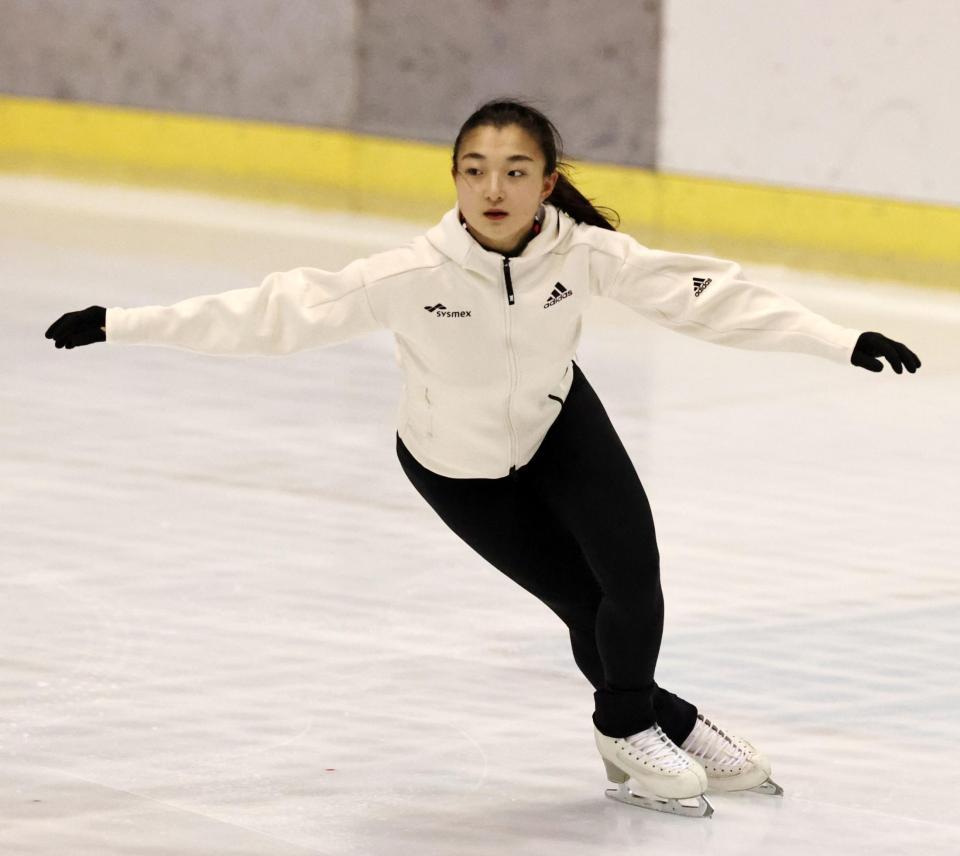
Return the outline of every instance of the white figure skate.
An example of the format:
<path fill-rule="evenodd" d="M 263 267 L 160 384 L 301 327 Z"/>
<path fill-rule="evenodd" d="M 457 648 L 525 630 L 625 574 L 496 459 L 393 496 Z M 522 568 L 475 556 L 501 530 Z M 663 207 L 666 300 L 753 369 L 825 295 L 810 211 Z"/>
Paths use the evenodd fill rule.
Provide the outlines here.
<path fill-rule="evenodd" d="M 696 817 L 711 817 L 714 809 L 704 795 L 708 782 L 704 769 L 686 754 L 655 725 L 629 737 L 617 738 L 606 736 L 594 727 L 596 744 L 604 763 L 608 779 L 619 787 L 605 790 L 606 797 L 629 804 L 664 812 Z M 627 786 L 628 778 L 635 783 L 634 789 Z"/>
<path fill-rule="evenodd" d="M 771 795 L 782 795 L 784 790 L 770 779 L 771 765 L 768 759 L 747 741 L 729 734 L 699 713 L 693 730 L 681 746 L 682 750 L 703 767 L 708 779 L 710 792 L 748 790 Z"/>

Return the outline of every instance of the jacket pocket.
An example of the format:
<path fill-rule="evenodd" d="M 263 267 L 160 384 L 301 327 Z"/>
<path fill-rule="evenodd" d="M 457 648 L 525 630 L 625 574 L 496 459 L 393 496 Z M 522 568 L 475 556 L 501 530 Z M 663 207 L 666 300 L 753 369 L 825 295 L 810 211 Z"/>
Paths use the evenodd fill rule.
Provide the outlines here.
<path fill-rule="evenodd" d="M 558 403 L 562 409 L 564 402 L 564 398 L 557 394 L 552 393 L 548 394 L 548 398 Z M 555 389 L 562 389 L 564 381 L 570 370 L 570 365 L 568 364 L 561 379 L 555 387 Z"/>
<path fill-rule="evenodd" d="M 433 406 L 430 397 L 428 388 L 424 386 L 424 404 L 423 417 L 421 423 L 421 428 L 425 436 L 429 437 L 433 437 Z"/>

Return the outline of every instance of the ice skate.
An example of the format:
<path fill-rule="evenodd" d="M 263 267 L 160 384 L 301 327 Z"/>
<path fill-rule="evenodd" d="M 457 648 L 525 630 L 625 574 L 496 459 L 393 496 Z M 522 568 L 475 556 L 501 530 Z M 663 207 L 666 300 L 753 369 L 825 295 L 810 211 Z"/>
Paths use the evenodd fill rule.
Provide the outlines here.
<path fill-rule="evenodd" d="M 770 779 L 771 765 L 768 759 L 747 741 L 725 732 L 710 720 L 699 714 L 693 730 L 681 746 L 682 750 L 702 766 L 708 776 L 708 792 L 721 792 L 749 790 L 772 795 L 783 795 L 783 789 Z"/>
<path fill-rule="evenodd" d="M 606 790 L 605 795 L 614 800 L 658 811 L 694 817 L 711 817 L 714 809 L 704 795 L 708 782 L 704 770 L 665 735 L 657 724 L 628 737 L 618 738 L 606 736 L 594 727 L 596 744 L 604 763 L 608 779 L 619 787 Z M 633 788 L 627 786 L 628 779 L 635 783 Z"/>

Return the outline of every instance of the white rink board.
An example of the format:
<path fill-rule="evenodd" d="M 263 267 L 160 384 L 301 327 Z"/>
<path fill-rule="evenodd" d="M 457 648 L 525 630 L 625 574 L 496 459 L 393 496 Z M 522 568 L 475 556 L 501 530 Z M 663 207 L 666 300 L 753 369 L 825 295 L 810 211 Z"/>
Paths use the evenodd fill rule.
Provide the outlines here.
<path fill-rule="evenodd" d="M 717 813 L 709 820 L 667 816 L 612 802 L 591 732 L 592 690 L 574 666 L 565 629 L 553 613 L 481 559 L 448 530 L 408 483 L 394 455 L 394 420 L 401 382 L 389 332 L 282 358 L 223 358 L 159 348 L 101 345 L 59 351 L 42 334 L 60 314 L 94 304 L 136 306 L 258 284 L 269 271 L 307 264 L 336 271 L 353 258 L 398 245 L 423 227 L 193 197 L 8 177 L 0 180 L 0 278 L 5 314 L 0 395 L 0 798 L 0 852 L 41 856 L 443 854 L 687 854 L 960 853 L 960 775 L 952 755 L 960 713 L 957 423 L 960 415 L 960 297 L 747 265 L 747 273 L 845 325 L 882 332 L 911 346 L 925 363 L 917 374 L 872 373 L 803 355 L 735 350 L 688 339 L 598 300 L 591 309 L 578 359 L 620 433 L 650 497 L 658 532 L 667 615 L 657 680 L 769 754 L 783 799 L 748 793 L 710 795 Z"/>
<path fill-rule="evenodd" d="M 960 205 L 960 177 L 955 142 L 960 131 L 960 113 L 955 109 L 954 84 L 960 77 L 960 56 L 955 46 L 960 27 L 960 4 L 946 0 L 843 0 L 815 3 L 810 0 L 723 0 L 663 0 L 657 169 L 665 172 L 951 206 Z"/>

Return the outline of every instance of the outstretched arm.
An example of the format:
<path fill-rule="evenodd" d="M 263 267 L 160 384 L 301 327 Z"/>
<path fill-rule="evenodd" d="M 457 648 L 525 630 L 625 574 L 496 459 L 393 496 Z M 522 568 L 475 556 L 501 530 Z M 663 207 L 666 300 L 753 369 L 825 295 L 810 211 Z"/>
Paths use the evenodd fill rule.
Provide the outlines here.
<path fill-rule="evenodd" d="M 875 357 L 885 356 L 898 374 L 903 364 L 912 373 L 921 363 L 910 349 L 879 334 L 841 326 L 810 310 L 797 301 L 770 288 L 747 280 L 739 263 L 698 255 L 647 249 L 630 236 L 620 235 L 610 240 L 600 271 L 606 266 L 606 272 L 596 277 L 595 292 L 620 302 L 653 321 L 690 336 L 726 346 L 750 349 L 806 353 L 880 372 L 882 365 Z M 618 270 L 610 271 L 610 255 L 622 258 Z"/>
<path fill-rule="evenodd" d="M 364 259 L 358 259 L 337 273 L 303 267 L 268 275 L 260 286 L 189 298 L 172 305 L 106 309 L 96 306 L 62 316 L 46 331 L 46 337 L 54 339 L 57 347 L 71 348 L 96 342 L 168 346 L 211 354 L 238 355 L 278 355 L 335 344 L 383 327 L 372 312 L 363 281 Z"/>

